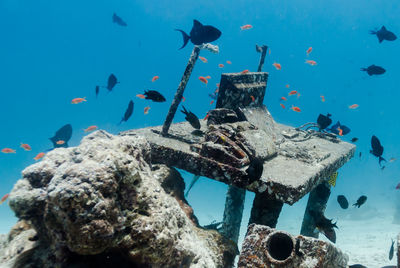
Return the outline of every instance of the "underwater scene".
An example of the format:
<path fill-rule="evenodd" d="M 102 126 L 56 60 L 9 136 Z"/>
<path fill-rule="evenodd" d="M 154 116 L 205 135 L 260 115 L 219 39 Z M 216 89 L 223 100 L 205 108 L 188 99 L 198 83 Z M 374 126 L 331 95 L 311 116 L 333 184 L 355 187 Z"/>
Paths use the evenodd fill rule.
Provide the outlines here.
<path fill-rule="evenodd" d="M 400 81 L 400 2 L 396 1 L 234 0 L 140 0 L 100 1 L 0 0 L 0 75 L 2 96 L 0 110 L 0 267 L 360 267 L 398 267 L 400 263 L 399 249 L 400 217 L 400 123 L 399 119 Z"/>

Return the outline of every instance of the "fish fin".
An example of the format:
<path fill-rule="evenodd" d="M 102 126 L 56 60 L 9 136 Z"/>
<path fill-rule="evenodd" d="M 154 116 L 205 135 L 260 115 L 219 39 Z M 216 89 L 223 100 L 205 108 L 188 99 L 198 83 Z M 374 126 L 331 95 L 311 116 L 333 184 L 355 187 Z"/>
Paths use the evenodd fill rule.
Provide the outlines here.
<path fill-rule="evenodd" d="M 182 104 L 182 108 L 185 109 L 180 111 L 186 115 L 188 115 L 188 112 Z"/>
<path fill-rule="evenodd" d="M 369 33 L 373 35 L 376 35 L 377 33 L 378 32 L 374 30 L 370 30 L 370 32 Z"/>
<path fill-rule="evenodd" d="M 112 17 L 114 24 L 117 20 L 117 16 L 116 13 L 113 13 L 113 17 Z"/>
<path fill-rule="evenodd" d="M 181 32 L 183 37 L 183 42 L 184 42 L 181 48 L 178 49 L 183 49 L 187 44 L 190 38 L 190 36 L 184 32 L 185 31 L 178 29 L 174 29 L 177 31 Z"/>
<path fill-rule="evenodd" d="M 379 43 L 383 43 L 382 42 L 384 39 L 383 40 L 382 36 L 377 35 L 379 42 Z"/>
<path fill-rule="evenodd" d="M 382 25 L 381 30 L 385 30 L 386 32 L 386 28 L 387 27 L 383 26 Z"/>
<path fill-rule="evenodd" d="M 121 123 L 125 120 L 122 118 L 120 122 L 117 124 L 118 126 L 122 124 Z"/>
<path fill-rule="evenodd" d="M 380 166 L 382 161 L 388 162 L 385 160 L 387 159 L 385 159 L 381 156 L 379 156 L 379 164 Z"/>
<path fill-rule="evenodd" d="M 198 21 L 199 20 L 194 19 L 193 22 L 193 28 L 203 27 L 203 24 Z"/>
<path fill-rule="evenodd" d="M 189 192 L 194 185 L 198 180 L 200 177 L 199 175 L 194 175 L 188 189 L 185 194 L 185 196 L 184 194 L 185 198 L 188 196 Z"/>

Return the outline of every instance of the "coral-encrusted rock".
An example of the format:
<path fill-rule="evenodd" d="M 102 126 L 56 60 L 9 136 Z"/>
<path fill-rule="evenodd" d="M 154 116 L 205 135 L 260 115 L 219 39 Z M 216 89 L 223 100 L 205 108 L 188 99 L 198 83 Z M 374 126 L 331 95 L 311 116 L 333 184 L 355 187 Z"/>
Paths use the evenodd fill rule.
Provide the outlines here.
<path fill-rule="evenodd" d="M 42 161 L 23 170 L 23 178 L 17 182 L 10 196 L 10 205 L 19 218 L 30 220 L 38 234 L 40 245 L 45 245 L 49 250 L 50 259 L 54 259 L 54 265 L 76 265 L 93 261 L 118 259 L 113 265 L 120 265 L 123 259 L 126 265 L 175 267 L 226 267 L 232 263 L 236 252 L 236 247 L 215 232 L 204 230 L 196 226 L 197 220 L 183 197 L 184 182 L 178 173 L 164 166 L 158 166 L 158 170 L 152 171 L 150 165 L 150 146 L 142 136 L 114 136 L 102 131 L 97 131 L 84 138 L 78 147 L 57 149 L 48 153 Z M 47 263 L 40 263 L 39 257 L 33 254 L 30 261 L 42 267 L 50 267 Z M 93 257 L 82 257 L 89 254 Z"/>
<path fill-rule="evenodd" d="M 329 242 L 325 242 L 314 238 L 306 237 L 300 235 L 295 237 L 287 233 L 263 225 L 249 224 L 247 235 L 243 243 L 241 253 L 238 264 L 238 268 L 253 268 L 262 267 L 279 268 L 283 267 L 288 268 L 347 268 L 348 256 Z"/>

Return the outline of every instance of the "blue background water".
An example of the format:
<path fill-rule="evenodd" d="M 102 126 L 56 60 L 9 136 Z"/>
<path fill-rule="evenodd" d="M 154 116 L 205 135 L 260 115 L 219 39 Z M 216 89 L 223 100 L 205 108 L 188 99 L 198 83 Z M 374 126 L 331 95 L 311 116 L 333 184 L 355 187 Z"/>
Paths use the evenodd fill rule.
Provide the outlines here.
<path fill-rule="evenodd" d="M 400 155 L 398 108 L 400 76 L 399 41 L 379 43 L 376 37 L 367 32 L 383 25 L 400 36 L 400 3 L 394 0 L 346 1 L 342 0 L 322 1 L 253 1 L 209 0 L 199 1 L 177 0 L 96 1 L 2 0 L 0 4 L 0 78 L 1 82 L 0 115 L 0 148 L 9 147 L 17 150 L 17 154 L 0 154 L 0 197 L 9 192 L 25 167 L 35 162 L 32 157 L 52 146 L 48 139 L 64 124 L 71 123 L 75 131 L 69 145 L 76 146 L 84 135 L 83 129 L 93 124 L 114 134 L 122 130 L 162 124 L 191 52 L 192 44 L 181 50 L 182 36 L 173 30 L 179 28 L 189 32 L 194 18 L 218 28 L 223 32 L 221 38 L 215 42 L 221 48 L 218 56 L 205 51 L 200 54 L 208 59 L 208 64 L 198 61 L 184 95 L 186 99 L 184 105 L 202 118 L 211 107 L 209 96 L 223 72 L 256 71 L 259 55 L 255 50 L 255 44 L 268 44 L 272 53 L 267 56 L 264 70 L 270 73 L 266 96 L 264 102 L 277 122 L 295 126 L 311 121 L 315 121 L 319 113 L 332 113 L 334 122 L 338 119 L 353 130 L 344 140 L 359 137 L 357 156 L 340 170 L 337 186 L 332 190 L 332 197 L 328 205 L 329 217 L 336 217 L 336 194 L 345 194 L 352 204 L 362 193 L 369 197 L 364 209 L 381 210 L 394 207 L 396 192 L 395 187 L 399 181 L 399 162 L 389 163 L 384 171 L 380 170 L 376 158 L 369 154 L 371 134 L 377 135 L 385 148 L 384 157 L 388 159 Z M 189 195 L 189 200 L 200 216 L 201 225 L 222 218 L 226 187 L 219 183 L 202 178 Z M 0 206 L 0 233 L 6 233 L 16 220 L 8 206 L 4 204 Z M 148 89 L 159 90 L 168 100 L 164 103 L 153 103 L 134 97 Z M 290 84 L 290 90 L 299 90 L 301 98 L 289 97 L 285 107 L 299 106 L 303 111 L 299 113 L 279 107 L 279 98 L 288 94 L 285 84 Z M 97 100 L 94 93 L 95 85 L 105 85 L 109 73 L 114 73 L 120 82 L 110 94 L 103 88 Z M 372 64 L 383 66 L 387 71 L 384 75 L 371 77 L 359 70 Z M 131 98 L 135 101 L 134 115 L 127 123 L 117 126 Z M 297 206 L 283 208 L 282 221 L 289 217 L 291 209 L 304 210 L 305 199 Z M 124 28 L 112 23 L 111 18 L 114 11 L 129 24 Z M 87 102 L 76 105 L 70 104 L 72 98 L 87 96 Z M 197 79 L 200 75 L 212 77 L 207 87 Z M 19 148 L 21 142 L 31 144 L 32 152 L 26 152 Z M 305 58 L 317 61 L 317 67 L 304 64 Z M 255 28 L 245 31 L 239 30 L 243 24 L 251 24 Z M 277 71 L 272 65 L 273 61 L 282 64 L 282 71 Z M 177 113 L 175 123 L 184 120 L 183 114 Z M 251 204 L 252 194 L 247 194 L 247 210 Z M 148 116 L 143 114 L 144 106 L 151 106 Z M 305 52 L 311 45 L 314 49 L 308 58 Z M 356 102 L 360 108 L 352 110 L 347 107 Z M 151 78 L 156 74 L 161 78 L 152 84 Z M 186 183 L 190 181 L 190 174 L 185 174 Z M 321 102 L 320 95 L 324 95 L 327 102 Z M 360 150 L 363 154 L 362 160 L 357 157 Z M 218 68 L 219 63 L 224 63 L 226 68 Z M 250 211 L 245 210 L 245 222 Z M 232 65 L 226 64 L 226 60 L 232 61 Z"/>

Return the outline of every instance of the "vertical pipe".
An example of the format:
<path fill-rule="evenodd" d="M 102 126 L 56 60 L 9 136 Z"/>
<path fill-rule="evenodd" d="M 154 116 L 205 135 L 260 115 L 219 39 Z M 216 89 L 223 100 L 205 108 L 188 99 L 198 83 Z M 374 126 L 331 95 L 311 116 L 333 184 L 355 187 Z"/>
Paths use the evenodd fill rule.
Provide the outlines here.
<path fill-rule="evenodd" d="M 200 47 L 198 46 L 194 46 L 194 47 L 185 70 L 182 78 L 174 97 L 173 101 L 171 105 L 165 121 L 163 125 L 161 134 L 165 137 L 168 133 L 168 131 L 173 120 L 175 114 L 182 99 L 184 91 L 191 74 L 195 64 L 200 52 Z"/>
<path fill-rule="evenodd" d="M 257 52 L 261 52 L 261 55 L 258 67 L 257 72 L 261 72 L 262 70 L 265 58 L 268 47 L 269 46 L 264 45 L 260 47 L 261 46 L 256 45 L 256 48 Z"/>
<path fill-rule="evenodd" d="M 283 202 L 275 199 L 274 197 L 268 196 L 268 194 L 264 192 L 265 193 L 256 193 L 253 203 L 251 214 L 249 222 L 249 225 L 253 223 L 258 224 L 265 225 L 275 229 L 282 207 L 283 207 Z"/>
<path fill-rule="evenodd" d="M 314 218 L 309 212 L 314 211 L 323 215 L 326 208 L 326 205 L 330 195 L 330 185 L 326 181 L 321 183 L 311 191 L 309 197 L 306 209 L 304 215 L 300 234 L 306 236 L 318 238 L 319 233 L 314 231 L 316 228 Z"/>

